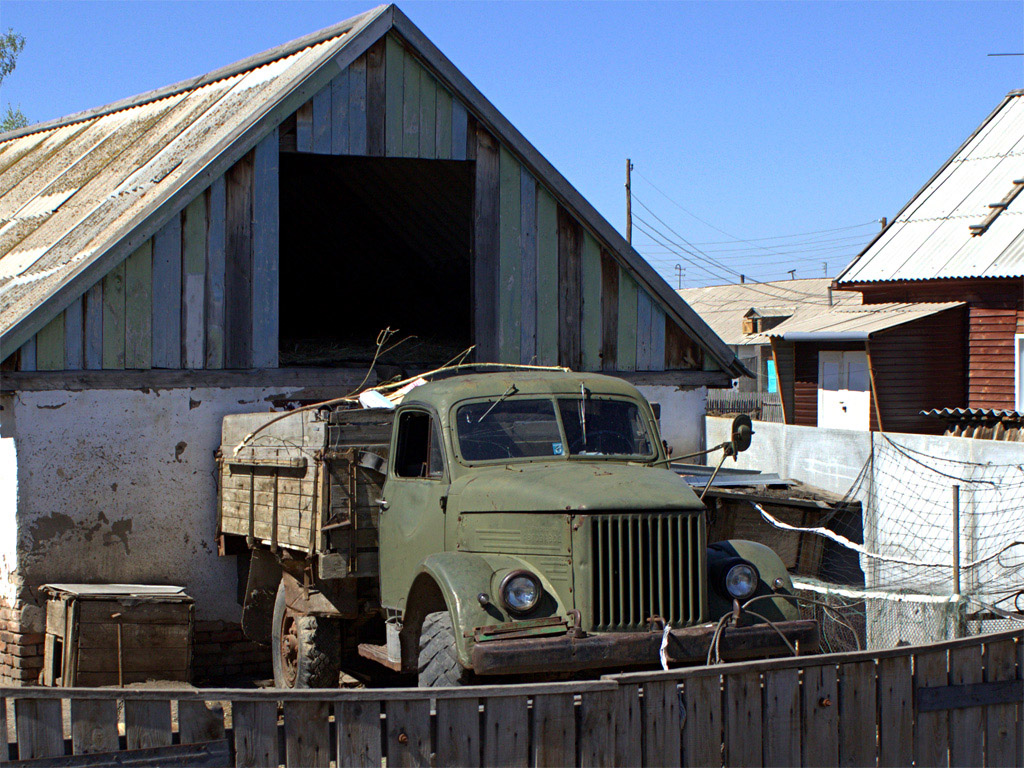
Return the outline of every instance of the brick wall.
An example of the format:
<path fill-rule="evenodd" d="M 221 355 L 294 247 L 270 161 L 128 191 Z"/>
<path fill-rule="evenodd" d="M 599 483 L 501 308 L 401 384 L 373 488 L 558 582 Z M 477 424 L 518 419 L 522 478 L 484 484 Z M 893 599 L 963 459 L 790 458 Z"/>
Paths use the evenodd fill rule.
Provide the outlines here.
<path fill-rule="evenodd" d="M 245 637 L 239 624 L 230 622 L 197 620 L 195 624 L 193 654 L 193 682 L 199 685 L 222 682 L 240 678 L 259 679 L 272 677 L 270 648 L 251 642 Z"/>
<path fill-rule="evenodd" d="M 45 619 L 43 610 L 31 602 L 19 600 L 11 601 L 0 597 L 0 684 L 17 686 L 37 684 L 43 665 L 43 650 Z"/>

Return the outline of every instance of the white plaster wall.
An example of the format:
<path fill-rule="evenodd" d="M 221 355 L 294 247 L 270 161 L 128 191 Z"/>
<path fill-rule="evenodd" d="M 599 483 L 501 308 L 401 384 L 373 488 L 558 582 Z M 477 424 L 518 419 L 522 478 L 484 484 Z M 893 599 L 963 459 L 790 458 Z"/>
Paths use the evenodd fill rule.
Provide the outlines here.
<path fill-rule="evenodd" d="M 672 449 L 673 456 L 681 456 L 702 450 L 704 433 L 704 418 L 706 411 L 707 389 L 703 387 L 691 389 L 668 385 L 646 385 L 637 387 L 649 402 L 660 404 L 660 425 L 662 437 Z"/>
<path fill-rule="evenodd" d="M 183 585 L 196 600 L 198 613 L 202 620 L 238 620 L 235 558 L 218 558 L 216 540 L 216 496 L 214 452 L 219 445 L 221 420 L 225 414 L 271 410 L 268 396 L 280 397 L 282 388 L 205 388 L 160 390 L 92 390 L 80 392 L 25 392 L 5 398 L 4 434 L 14 438 L 0 442 L 0 467 L 6 474 L 1 500 L 4 524 L 15 519 L 6 475 L 17 452 L 17 552 L 20 575 L 31 587 L 48 582 L 133 582 Z M 7 559 L 14 537 L 10 529 L 0 528 L 0 555 Z"/>
<path fill-rule="evenodd" d="M 18 495 L 17 454 L 14 438 L 0 438 L 0 597 L 13 603 L 19 585 L 17 579 L 16 522 Z"/>

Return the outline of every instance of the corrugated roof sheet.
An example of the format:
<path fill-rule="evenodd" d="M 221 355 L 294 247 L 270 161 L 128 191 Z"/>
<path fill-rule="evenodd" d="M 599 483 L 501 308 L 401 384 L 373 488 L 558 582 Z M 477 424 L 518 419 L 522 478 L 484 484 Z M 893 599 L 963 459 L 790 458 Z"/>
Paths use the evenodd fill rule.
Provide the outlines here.
<path fill-rule="evenodd" d="M 959 420 L 971 419 L 982 420 L 995 420 L 1002 419 L 1019 420 L 1024 419 L 1024 413 L 1015 410 L 1005 409 L 959 408 L 946 408 L 921 411 L 921 415 L 937 418 Z"/>
<path fill-rule="evenodd" d="M 1010 94 L 930 181 L 922 188 L 872 244 L 845 269 L 838 279 L 839 283 L 858 284 L 867 282 L 964 278 L 1003 278 L 1024 276 L 1024 194 L 1017 196 L 994 220 L 982 235 L 971 235 L 970 226 L 981 224 L 1014 187 L 1014 181 L 1024 178 L 1024 91 L 1015 91 Z"/>

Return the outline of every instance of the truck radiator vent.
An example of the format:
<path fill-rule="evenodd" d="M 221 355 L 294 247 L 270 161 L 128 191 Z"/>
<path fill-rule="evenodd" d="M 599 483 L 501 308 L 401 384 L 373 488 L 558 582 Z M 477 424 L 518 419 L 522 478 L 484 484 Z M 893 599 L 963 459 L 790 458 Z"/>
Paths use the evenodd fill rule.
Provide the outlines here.
<path fill-rule="evenodd" d="M 659 616 L 674 626 L 692 625 L 701 622 L 706 595 L 704 587 L 706 580 L 706 547 L 703 515 L 665 514 L 593 516 L 591 522 L 593 577 L 593 607 L 592 628 L 596 631 L 638 631 L 647 629 L 649 617 Z"/>

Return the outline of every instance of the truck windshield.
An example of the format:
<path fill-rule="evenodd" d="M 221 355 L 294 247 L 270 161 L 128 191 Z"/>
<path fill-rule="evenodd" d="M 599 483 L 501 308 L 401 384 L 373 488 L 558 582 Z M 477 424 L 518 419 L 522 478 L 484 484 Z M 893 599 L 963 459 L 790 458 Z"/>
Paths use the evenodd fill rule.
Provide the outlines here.
<path fill-rule="evenodd" d="M 555 403 L 549 399 L 509 399 L 490 400 L 462 405 L 457 412 L 457 434 L 462 458 L 467 461 L 478 461 L 575 455 L 584 456 L 598 456 L 602 455 L 651 457 L 654 450 L 639 409 L 635 403 L 623 400 L 602 399 L 558 398 L 557 403 L 562 427 L 555 413 Z"/>

